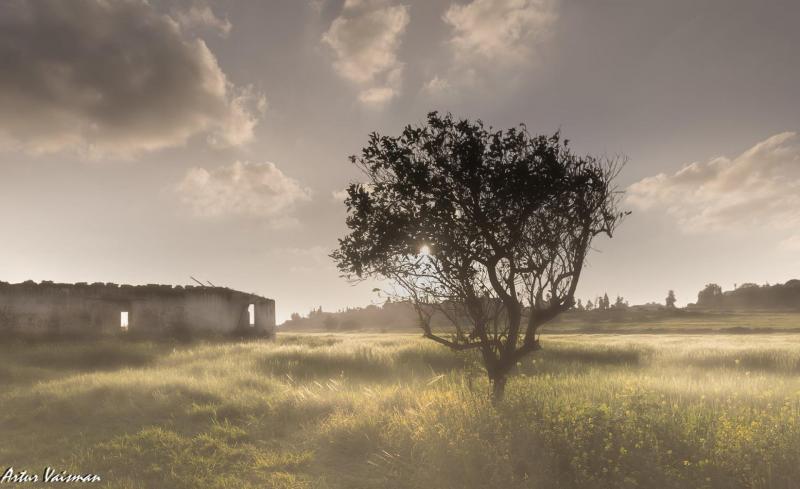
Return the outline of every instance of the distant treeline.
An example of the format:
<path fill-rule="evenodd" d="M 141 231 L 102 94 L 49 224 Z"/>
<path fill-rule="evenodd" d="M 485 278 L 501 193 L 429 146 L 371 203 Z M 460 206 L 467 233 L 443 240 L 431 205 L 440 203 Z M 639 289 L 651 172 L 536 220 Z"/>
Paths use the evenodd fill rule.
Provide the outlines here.
<path fill-rule="evenodd" d="M 692 304 L 688 306 L 705 309 L 751 309 L 774 310 L 800 310 L 800 280 L 794 279 L 782 284 L 768 285 L 759 285 L 752 283 L 741 284 L 733 290 L 723 291 L 719 285 L 714 283 L 708 285 L 698 293 L 698 300 L 696 304 Z"/>
<path fill-rule="evenodd" d="M 321 307 L 313 309 L 306 318 L 296 313 L 280 327 L 285 330 L 304 331 L 356 331 L 361 330 L 384 331 L 404 331 L 415 332 L 419 330 L 419 319 L 412 304 L 408 302 L 387 300 L 383 305 L 372 305 L 362 308 L 350 308 L 334 312 L 324 312 Z M 703 310 L 735 310 L 739 309 L 764 310 L 800 310 L 800 280 L 790 280 L 784 284 L 770 285 L 742 284 L 733 290 L 723 292 L 718 284 L 708 284 L 698 295 L 698 303 L 689 305 L 688 309 L 699 313 Z M 621 296 L 612 302 L 607 294 L 585 302 L 577 301 L 574 309 L 556 319 L 556 323 L 566 320 L 590 323 L 608 321 L 632 321 L 687 314 L 688 310 L 675 308 L 675 294 L 670 290 L 664 302 L 630 306 Z M 432 326 L 444 328 L 450 324 L 442 314 L 433 314 Z"/>
<path fill-rule="evenodd" d="M 362 308 L 350 308 L 336 312 L 327 312 L 319 308 L 312 310 L 306 318 L 294 313 L 291 318 L 280 326 L 283 331 L 358 331 L 363 330 L 387 332 L 418 332 L 420 328 L 419 318 L 412 304 L 404 301 L 387 301 L 383 306 L 373 305 Z M 625 321 L 635 319 L 651 318 L 654 314 L 660 316 L 677 314 L 683 311 L 660 304 L 651 303 L 644 305 L 629 306 L 624 303 L 617 304 L 613 303 L 608 306 L 601 304 L 593 308 L 576 308 L 556 318 L 556 323 L 566 320 L 574 320 L 578 318 L 583 322 L 592 323 L 607 321 Z M 447 329 L 451 324 L 446 316 L 438 312 L 432 312 L 431 323 L 433 329 Z M 524 309 L 523 317 L 528 313 Z"/>
<path fill-rule="evenodd" d="M 306 318 L 296 313 L 292 314 L 291 319 L 282 324 L 281 328 L 286 330 L 335 331 L 356 331 L 364 329 L 374 329 L 390 331 L 406 330 L 416 332 L 419 328 L 419 319 L 412 304 L 404 301 L 388 301 L 381 306 L 373 305 L 362 308 L 349 308 L 336 312 L 326 312 L 320 307 L 311 311 Z"/>

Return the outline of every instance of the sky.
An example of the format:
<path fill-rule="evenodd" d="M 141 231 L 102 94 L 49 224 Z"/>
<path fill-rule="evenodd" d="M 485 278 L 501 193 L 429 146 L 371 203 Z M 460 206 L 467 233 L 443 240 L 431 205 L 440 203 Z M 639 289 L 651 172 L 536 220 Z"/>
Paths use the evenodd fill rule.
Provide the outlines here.
<path fill-rule="evenodd" d="M 596 240 L 577 293 L 585 299 L 607 292 L 635 303 L 663 302 L 669 289 L 675 289 L 679 305 L 692 302 L 705 283 L 717 282 L 726 290 L 744 282 L 775 283 L 800 277 L 800 33 L 800 1 L 675 0 L 668 2 L 633 0 L 151 0 L 0 1 L 0 281 L 36 281 L 192 284 L 191 277 L 276 299 L 278 321 L 319 306 L 328 311 L 380 302 L 369 283 L 355 286 L 341 279 L 328 255 L 346 232 L 342 189 L 362 177 L 347 159 L 365 145 L 370 131 L 396 136 L 405 125 L 421 123 L 432 109 L 482 121 L 499 129 L 524 123 L 533 134 L 561 131 L 577 152 L 627 159 L 617 184 L 625 193 L 623 207 L 632 212 L 612 239 Z"/>

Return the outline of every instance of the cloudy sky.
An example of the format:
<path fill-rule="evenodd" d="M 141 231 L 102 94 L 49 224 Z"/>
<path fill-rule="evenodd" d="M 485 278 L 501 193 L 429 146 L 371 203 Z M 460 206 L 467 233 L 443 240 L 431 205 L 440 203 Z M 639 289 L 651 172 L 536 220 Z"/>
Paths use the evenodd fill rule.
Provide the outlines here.
<path fill-rule="evenodd" d="M 277 299 L 279 320 L 320 305 L 326 310 L 375 302 L 370 285 L 353 287 L 341 280 L 327 255 L 345 231 L 341 189 L 360 177 L 346 157 L 359 151 L 371 130 L 395 135 L 406 123 L 418 123 L 434 108 L 504 128 L 524 122 L 532 132 L 547 133 L 560 129 L 578 152 L 629 158 L 619 182 L 627 191 L 625 205 L 633 213 L 613 239 L 598 241 L 579 291 L 584 299 L 606 291 L 634 302 L 663 301 L 668 288 L 675 289 L 680 303 L 692 301 L 704 283 L 781 282 L 800 274 L 800 1 L 675 0 L 668 2 L 633 0 L 174 0 L 155 1 L 123 0 L 3 0 L 0 11 L 0 280 L 111 281 L 122 283 L 190 283 L 190 276 Z"/>

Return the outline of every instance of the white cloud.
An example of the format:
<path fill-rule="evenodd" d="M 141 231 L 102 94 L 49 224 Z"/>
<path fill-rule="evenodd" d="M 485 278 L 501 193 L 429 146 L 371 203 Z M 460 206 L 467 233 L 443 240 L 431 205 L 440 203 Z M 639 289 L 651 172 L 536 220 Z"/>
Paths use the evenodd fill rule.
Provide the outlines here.
<path fill-rule="evenodd" d="M 343 203 L 349 195 L 348 193 L 349 185 L 342 189 L 331 192 L 331 196 L 334 201 L 341 203 Z M 366 182 L 356 182 L 364 188 L 368 193 L 372 193 L 374 186 L 372 183 Z"/>
<path fill-rule="evenodd" d="M 339 75 L 355 84 L 360 89 L 359 100 L 368 105 L 380 105 L 384 104 L 399 94 L 402 77 L 403 65 L 399 60 L 397 54 L 409 20 L 408 7 L 401 5 L 389 5 L 382 1 L 374 0 L 347 0 L 341 14 L 332 23 L 329 29 L 323 36 L 322 41 L 332 49 L 335 59 L 333 65 Z"/>
<path fill-rule="evenodd" d="M 266 111 L 267 103 L 265 96 L 257 91 L 250 85 L 238 90 L 230 99 L 228 112 L 216 131 L 209 135 L 209 141 L 214 147 L 240 146 L 245 144 L 253 139 L 254 130 L 259 121 L 260 116 Z"/>
<path fill-rule="evenodd" d="M 387 87 L 377 87 L 364 90 L 359 95 L 359 100 L 366 105 L 380 106 L 385 104 L 397 95 L 398 93 L 396 89 Z"/>
<path fill-rule="evenodd" d="M 452 84 L 446 78 L 442 78 L 437 75 L 423 85 L 423 90 L 429 93 L 433 94 L 437 94 L 441 93 L 446 92 L 452 88 Z"/>
<path fill-rule="evenodd" d="M 795 132 L 785 132 L 766 139 L 734 158 L 718 157 L 705 162 L 687 164 L 674 174 L 661 174 L 641 180 L 628 188 L 627 202 L 643 210 L 662 209 L 677 220 L 680 226 L 687 232 L 766 229 L 782 231 L 796 231 L 800 226 L 800 139 Z M 790 236 L 782 244 L 785 248 L 800 244 L 800 236 Z"/>
<path fill-rule="evenodd" d="M 508 61 L 515 62 L 529 57 L 537 44 L 548 38 L 556 18 L 554 1 L 548 0 L 474 0 L 466 5 L 452 4 L 444 15 L 445 22 L 453 28 L 452 42 L 458 56 L 465 58 L 479 56 L 492 61 Z"/>
<path fill-rule="evenodd" d="M 218 17 L 208 5 L 194 4 L 185 9 L 175 9 L 173 16 L 180 26 L 186 30 L 201 29 L 209 29 L 218 33 L 224 37 L 228 36 L 232 29 L 232 25 L 228 19 Z"/>
<path fill-rule="evenodd" d="M 348 196 L 348 194 L 347 189 L 343 189 L 341 190 L 333 191 L 331 195 L 333 200 L 339 203 L 343 203 Z"/>
<path fill-rule="evenodd" d="M 188 171 L 181 182 L 176 186 L 176 190 L 184 204 L 188 206 L 196 216 L 203 217 L 238 216 L 265 218 L 274 226 L 288 225 L 294 222 L 289 213 L 298 203 L 309 201 L 311 197 L 311 191 L 283 173 L 274 163 L 250 163 L 238 162 L 211 170 L 200 168 L 193 168 Z"/>
<path fill-rule="evenodd" d="M 229 28 L 208 9 L 189 10 L 176 18 L 159 12 L 145 0 L 76 0 L 68 2 L 7 0 L 0 3 L 0 140 L 7 147 L 38 153 L 70 150 L 97 156 L 130 156 L 140 152 L 181 145 L 195 135 L 207 135 L 216 145 L 240 145 L 253 139 L 253 130 L 265 105 L 264 97 L 251 88 L 234 87 L 220 68 L 214 55 L 202 40 L 189 34 L 187 25 L 209 24 L 225 31 Z"/>
<path fill-rule="evenodd" d="M 466 4 L 452 3 L 443 16 L 443 21 L 452 29 L 449 41 L 454 57 L 448 75 L 438 75 L 428 82 L 425 88 L 430 93 L 441 92 L 452 85 L 471 83 L 485 76 L 496 76 L 505 77 L 509 70 L 518 71 L 533 64 L 541 48 L 552 36 L 553 28 L 558 18 L 557 9 L 557 0 L 474 0 Z"/>

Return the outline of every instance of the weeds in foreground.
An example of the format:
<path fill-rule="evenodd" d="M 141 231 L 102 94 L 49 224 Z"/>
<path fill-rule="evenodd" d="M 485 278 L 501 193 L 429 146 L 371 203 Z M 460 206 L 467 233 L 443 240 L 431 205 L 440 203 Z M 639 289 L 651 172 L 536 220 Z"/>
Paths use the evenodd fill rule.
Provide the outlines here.
<path fill-rule="evenodd" d="M 118 488 L 204 487 L 237 488 L 487 488 L 791 488 L 800 474 L 800 382 L 795 375 L 800 364 L 800 339 L 790 335 L 689 337 L 675 335 L 547 337 L 542 352 L 519 365 L 503 404 L 493 407 L 487 397 L 488 386 L 475 358 L 456 354 L 412 336 L 362 335 L 298 335 L 271 342 L 173 344 L 129 343 L 26 345 L 0 351 L 0 425 L 5 439 L 0 448 L 0 463 L 37 471 L 47 465 L 104 476 L 102 486 Z"/>

